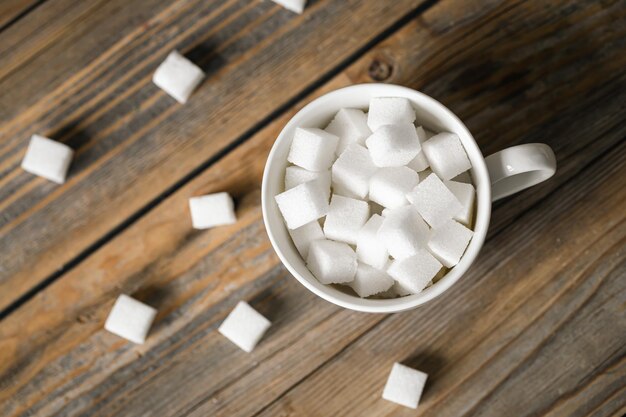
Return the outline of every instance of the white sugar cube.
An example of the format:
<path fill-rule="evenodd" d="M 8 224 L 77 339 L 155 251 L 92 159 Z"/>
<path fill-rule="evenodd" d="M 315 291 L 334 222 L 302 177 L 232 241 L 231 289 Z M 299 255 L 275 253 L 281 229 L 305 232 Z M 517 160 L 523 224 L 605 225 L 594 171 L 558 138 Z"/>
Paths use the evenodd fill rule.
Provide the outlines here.
<path fill-rule="evenodd" d="M 64 144 L 39 135 L 33 135 L 21 164 L 22 169 L 28 172 L 42 177 L 59 184 L 64 183 L 74 152 L 70 147 Z"/>
<path fill-rule="evenodd" d="M 157 313 L 156 309 L 137 300 L 125 294 L 121 294 L 116 300 L 112 309 L 107 318 L 104 326 L 106 330 L 130 341 L 139 344 L 144 342 L 151 326 Z"/>
<path fill-rule="evenodd" d="M 357 269 L 357 257 L 355 252 L 348 244 L 329 240 L 316 240 L 311 243 L 307 260 L 307 266 L 314 276 L 323 284 L 340 283 L 345 283 L 353 280 Z"/>
<path fill-rule="evenodd" d="M 462 212 L 463 207 L 459 201 L 454 195 L 435 174 L 431 174 L 423 181 L 418 184 L 406 197 L 415 207 L 424 220 L 432 227 L 436 227 L 440 226 L 448 220 L 453 218 Z"/>
<path fill-rule="evenodd" d="M 329 206 L 325 191 L 321 186 L 319 181 L 310 181 L 299 185 L 280 194 L 275 197 L 279 209 L 289 229 L 296 229 L 306 224 L 326 215 Z"/>
<path fill-rule="evenodd" d="M 442 264 L 432 255 L 425 249 L 419 249 L 412 256 L 402 259 L 392 261 L 386 272 L 397 282 L 399 290 L 413 294 L 420 293 L 430 282 L 442 268 Z"/>
<path fill-rule="evenodd" d="M 326 238 L 355 245 L 357 241 L 357 234 L 369 218 L 369 206 L 367 202 L 334 194 L 331 199 L 331 201 L 325 221 L 323 230 Z"/>
<path fill-rule="evenodd" d="M 365 264 L 359 263 L 357 269 L 353 282 L 348 283 L 360 297 L 366 297 L 386 291 L 394 284 L 394 280 L 385 272 L 374 268 Z"/>
<path fill-rule="evenodd" d="M 244 351 L 251 352 L 260 340 L 272 323 L 244 301 L 240 301 L 223 322 L 218 329 L 219 332 Z"/>
<path fill-rule="evenodd" d="M 332 180 L 333 192 L 352 197 L 364 198 L 368 195 L 370 177 L 379 169 L 374 165 L 369 152 L 365 147 L 357 144 L 353 144 L 348 147 L 339 157 L 332 166 Z"/>
<path fill-rule="evenodd" d="M 191 215 L 193 228 L 198 229 L 206 229 L 216 226 L 234 224 L 236 220 L 233 201 L 230 195 L 225 192 L 218 193 L 195 197 L 189 199 L 189 204 Z"/>
<path fill-rule="evenodd" d="M 423 143 L 423 150 L 427 158 L 433 172 L 437 174 L 442 180 L 449 180 L 466 171 L 472 167 L 469 159 L 458 135 L 451 133 L 439 133 Z"/>
<path fill-rule="evenodd" d="M 167 57 L 159 66 L 155 72 L 152 79 L 155 84 L 169 95 L 181 103 L 185 104 L 193 91 L 202 81 L 205 75 L 203 71 L 196 65 L 182 55 L 177 51 L 172 51 Z"/>
<path fill-rule="evenodd" d="M 363 111 L 358 109 L 342 108 L 338 112 L 325 130 L 335 136 L 339 137 L 339 141 L 336 153 L 339 155 L 350 145 L 354 143 L 363 145 L 367 137 L 372 133 L 367 124 L 367 117 Z"/>
<path fill-rule="evenodd" d="M 428 161 L 422 149 L 421 148 L 416 157 L 407 164 L 407 166 L 417 172 L 423 171 L 429 167 Z M 427 140 L 427 136 L 425 130 L 420 126 L 416 128 L 416 132 L 420 145 Z"/>
<path fill-rule="evenodd" d="M 412 205 L 410 205 L 388 210 L 384 218 L 383 222 L 378 232 L 378 237 L 385 245 L 390 255 L 396 259 L 403 259 L 415 254 L 421 249 L 426 247 L 429 235 L 429 229 L 427 225 Z"/>
<path fill-rule="evenodd" d="M 394 363 L 383 392 L 383 398 L 387 400 L 404 406 L 409 408 L 416 409 L 419 403 L 427 378 L 427 374 L 398 363 Z"/>
<path fill-rule="evenodd" d="M 296 186 L 309 181 L 318 180 L 320 181 L 320 185 L 326 193 L 326 199 L 328 200 L 330 196 L 331 178 L 330 170 L 318 171 L 309 171 L 303 168 L 296 166 L 290 166 L 286 168 L 285 177 L 285 190 L 288 190 Z"/>
<path fill-rule="evenodd" d="M 415 121 L 416 115 L 414 110 L 409 100 L 405 98 L 383 97 L 371 98 L 368 114 L 368 118 L 367 122 L 370 129 L 374 131 L 384 125 L 388 125 L 406 123 L 411 124 Z"/>
<path fill-rule="evenodd" d="M 402 166 L 407 164 L 417 156 L 421 149 L 421 147 L 414 125 L 410 123 L 402 123 L 404 124 L 385 125 L 379 128 L 366 140 L 366 144 L 371 156 L 372 160 L 376 166 L 381 167 Z"/>
<path fill-rule="evenodd" d="M 273 2 L 282 6 L 286 9 L 298 14 L 302 14 L 304 10 L 306 4 L 306 0 L 272 0 Z"/>
<path fill-rule="evenodd" d="M 288 157 L 288 161 L 310 171 L 321 171 L 329 169 L 335 159 L 335 153 L 339 139 L 337 136 L 316 128 L 297 128 L 295 132 L 294 136 Z"/>
<path fill-rule="evenodd" d="M 311 242 L 326 238 L 318 221 L 313 221 L 295 229 L 288 231 L 299 253 L 305 259 L 307 258 L 309 249 Z"/>
<path fill-rule="evenodd" d="M 408 167 L 403 166 L 399 167 L 392 167 L 382 168 L 375 173 L 370 180 L 369 199 L 387 208 L 396 208 L 410 203 L 406 198 L 406 194 L 414 189 L 414 187 L 418 184 L 419 178 L 417 173 Z"/>
<path fill-rule="evenodd" d="M 432 254 L 444 265 L 449 268 L 455 266 L 460 260 L 473 235 L 472 231 L 454 220 L 449 220 L 441 226 L 433 229 L 428 243 L 428 247 Z"/>
<path fill-rule="evenodd" d="M 359 261 L 381 270 L 385 268 L 389 259 L 389 254 L 385 245 L 378 236 L 378 232 L 384 220 L 380 215 L 374 214 L 359 231 L 357 235 L 356 250 L 357 256 Z"/>
<path fill-rule="evenodd" d="M 454 219 L 467 226 L 471 222 L 475 197 L 475 190 L 472 184 L 454 181 L 447 181 L 445 184 L 447 188 L 451 191 L 463 207 L 463 210 L 453 217 Z"/>

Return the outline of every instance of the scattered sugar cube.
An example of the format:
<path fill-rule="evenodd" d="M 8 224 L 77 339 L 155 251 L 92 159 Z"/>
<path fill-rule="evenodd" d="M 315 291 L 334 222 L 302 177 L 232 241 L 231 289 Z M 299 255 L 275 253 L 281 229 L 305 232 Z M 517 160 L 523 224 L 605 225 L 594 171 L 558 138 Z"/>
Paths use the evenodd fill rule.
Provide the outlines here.
<path fill-rule="evenodd" d="M 244 351 L 251 352 L 260 340 L 272 323 L 244 301 L 240 301 L 227 317 L 218 329 L 219 332 Z"/>
<path fill-rule="evenodd" d="M 357 269 L 357 257 L 355 252 L 348 244 L 329 240 L 315 240 L 310 245 L 307 260 L 307 266 L 316 278 L 323 284 L 339 283 L 346 283 L 353 280 Z"/>
<path fill-rule="evenodd" d="M 417 156 L 421 148 L 414 125 L 409 123 L 402 123 L 404 124 L 385 125 L 376 130 L 366 141 L 366 145 L 370 153 L 372 160 L 376 166 L 381 167 L 403 166 L 407 164 Z"/>
<path fill-rule="evenodd" d="M 472 218 L 473 208 L 475 197 L 475 190 L 472 184 L 454 181 L 447 181 L 445 184 L 447 188 L 451 191 L 463 207 L 463 210 L 453 217 L 454 219 L 465 225 L 469 225 Z"/>
<path fill-rule="evenodd" d="M 469 159 L 458 135 L 451 133 L 440 133 L 423 143 L 423 149 L 432 170 L 435 173 L 443 180 L 449 180 L 466 171 L 472 167 Z"/>
<path fill-rule="evenodd" d="M 429 167 L 429 163 L 422 149 L 421 148 L 416 157 L 407 164 L 407 166 L 417 172 L 423 171 Z M 416 127 L 416 132 L 420 145 L 427 140 L 427 136 L 423 127 L 419 126 L 420 127 Z"/>
<path fill-rule="evenodd" d="M 459 201 L 454 195 L 435 174 L 431 174 L 423 181 L 418 184 L 406 197 L 415 207 L 424 220 L 432 227 L 439 227 L 448 220 L 453 218 L 462 212 L 463 207 Z"/>
<path fill-rule="evenodd" d="M 460 260 L 473 235 L 472 231 L 454 220 L 449 220 L 441 226 L 433 229 L 428 243 L 428 247 L 432 254 L 444 265 L 449 268 L 455 266 Z"/>
<path fill-rule="evenodd" d="M 382 168 L 373 175 L 370 180 L 369 199 L 387 208 L 395 208 L 410 204 L 406 198 L 406 194 L 414 189 L 414 187 L 418 184 L 419 178 L 417 173 L 408 167 L 403 166 L 399 167 L 392 167 Z"/>
<path fill-rule="evenodd" d="M 427 225 L 417 212 L 414 206 L 410 205 L 394 209 L 390 209 L 384 218 L 383 222 L 378 232 L 378 237 L 385 245 L 390 255 L 396 259 L 403 259 L 412 256 L 421 249 L 426 247 L 429 235 L 429 229 Z"/>
<path fill-rule="evenodd" d="M 230 195 L 225 192 L 218 193 L 195 197 L 189 198 L 189 204 L 191 215 L 193 228 L 198 229 L 206 229 L 216 226 L 234 224 L 236 220 L 233 201 Z"/>
<path fill-rule="evenodd" d="M 307 258 L 309 249 L 310 243 L 316 240 L 325 239 L 325 236 L 318 221 L 313 221 L 295 229 L 288 231 L 300 255 L 305 259 Z"/>
<path fill-rule="evenodd" d="M 426 287 L 442 268 L 442 264 L 432 255 L 425 249 L 419 249 L 412 256 L 402 259 L 392 261 L 387 272 L 397 283 L 398 289 L 403 292 L 408 292 L 412 294 L 418 294 Z"/>
<path fill-rule="evenodd" d="M 306 4 L 306 0 L 271 0 L 274 2 L 293 12 L 298 14 L 302 14 L 304 10 Z"/>
<path fill-rule="evenodd" d="M 460 182 L 462 183 L 471 184 L 472 182 L 471 176 L 469 171 L 465 171 L 452 179 L 451 181 Z"/>
<path fill-rule="evenodd" d="M 355 245 L 357 240 L 357 234 L 366 222 L 369 217 L 369 206 L 367 202 L 334 194 L 331 199 L 331 201 L 325 221 L 323 230 L 326 238 Z"/>
<path fill-rule="evenodd" d="M 319 180 L 321 186 L 327 195 L 326 200 L 330 199 L 331 185 L 331 175 L 330 170 L 318 171 L 309 171 L 303 168 L 296 166 L 290 166 L 286 168 L 285 179 L 285 190 L 288 190 L 296 186 L 309 181 Z"/>
<path fill-rule="evenodd" d="M 374 165 L 369 152 L 365 147 L 357 144 L 349 145 L 332 166 L 332 184 L 334 192 L 351 197 L 364 198 L 368 195 L 370 177 L 379 169 Z"/>
<path fill-rule="evenodd" d="M 181 103 L 185 104 L 193 91 L 202 81 L 205 75 L 203 71 L 196 65 L 182 55 L 177 51 L 172 51 L 167 57 L 159 66 L 155 72 L 152 79 L 155 84 L 169 95 Z"/>
<path fill-rule="evenodd" d="M 367 122 L 370 129 L 375 131 L 384 125 L 403 124 L 411 124 L 415 121 L 416 115 L 414 110 L 409 100 L 405 98 L 383 97 L 371 98 L 369 109 Z"/>
<path fill-rule="evenodd" d="M 419 403 L 427 378 L 427 374 L 398 363 L 394 363 L 383 392 L 383 398 L 387 400 L 404 406 L 409 408 L 416 409 Z"/>
<path fill-rule="evenodd" d="M 334 118 L 326 128 L 326 131 L 338 137 L 339 141 L 336 153 L 339 155 L 350 145 L 354 143 L 363 145 L 365 141 L 372 133 L 367 124 L 367 117 L 363 111 L 358 109 L 342 108 L 338 112 Z"/>
<path fill-rule="evenodd" d="M 157 313 L 156 309 L 137 300 L 125 294 L 121 294 L 117 299 L 105 322 L 105 329 L 110 332 L 137 344 L 142 344 L 145 340 L 151 326 Z"/>
<path fill-rule="evenodd" d="M 63 184 L 65 180 L 74 152 L 70 147 L 64 144 L 42 136 L 34 134 L 31 138 L 28 148 L 21 164 L 22 169 L 32 174 L 34 174 L 59 184 Z"/>
<path fill-rule="evenodd" d="M 339 139 L 337 136 L 316 128 L 297 128 L 295 132 L 293 140 L 288 157 L 288 161 L 310 171 L 321 171 L 329 169 L 335 159 L 335 153 Z"/>
<path fill-rule="evenodd" d="M 378 232 L 384 220 L 380 215 L 374 214 L 359 231 L 357 234 L 356 249 L 357 256 L 359 261 L 381 270 L 385 268 L 389 259 L 389 254 L 385 245 L 378 237 Z"/>
<path fill-rule="evenodd" d="M 329 205 L 325 192 L 319 181 L 309 181 L 295 187 L 275 196 L 275 199 L 286 223 L 289 229 L 296 229 L 325 215 L 328 211 Z"/>
<path fill-rule="evenodd" d="M 394 280 L 386 273 L 382 271 L 365 264 L 359 263 L 357 267 L 357 270 L 353 281 L 349 283 L 350 287 L 362 298 L 366 297 L 386 291 L 394 284 Z"/>

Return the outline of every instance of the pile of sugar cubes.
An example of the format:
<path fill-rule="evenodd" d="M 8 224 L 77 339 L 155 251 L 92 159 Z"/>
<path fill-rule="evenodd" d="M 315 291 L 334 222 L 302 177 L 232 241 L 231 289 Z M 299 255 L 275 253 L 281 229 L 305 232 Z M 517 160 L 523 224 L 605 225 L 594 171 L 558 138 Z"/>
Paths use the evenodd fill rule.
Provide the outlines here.
<path fill-rule="evenodd" d="M 274 197 L 295 245 L 313 275 L 323 284 L 339 284 L 348 286 L 361 297 L 391 298 L 419 293 L 459 262 L 473 235 L 471 228 L 475 193 L 468 170 L 471 164 L 460 138 L 454 133 L 430 133 L 416 123 L 416 111 L 406 98 L 380 97 L 371 99 L 368 114 L 360 109 L 341 108 L 326 128 L 297 128 L 290 148 L 285 176 L 285 191 Z"/>

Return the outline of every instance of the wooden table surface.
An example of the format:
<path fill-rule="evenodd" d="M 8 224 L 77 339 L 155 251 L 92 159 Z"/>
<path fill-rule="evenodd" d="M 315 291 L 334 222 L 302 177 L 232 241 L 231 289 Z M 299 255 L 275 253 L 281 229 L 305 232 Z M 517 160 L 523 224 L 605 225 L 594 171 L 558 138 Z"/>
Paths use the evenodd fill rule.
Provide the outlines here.
<path fill-rule="evenodd" d="M 626 2 L 607 0 L 498 1 L 492 0 L 311 0 L 301 17 L 265 0 L 3 0 L 0 11 L 0 415 L 161 416 L 622 416 L 626 407 Z M 419 309 L 395 315 L 364 314 L 341 309 L 309 293 L 282 267 L 267 238 L 261 217 L 260 186 L 266 156 L 281 127 L 304 103 L 334 88 L 365 82 L 395 83 L 418 89 L 444 103 L 464 121 L 486 155 L 516 143 L 545 142 L 554 149 L 559 165 L 555 178 L 494 205 L 488 239 L 475 265 L 449 292 Z M 47 135 L 77 150 L 67 181 L 62 187 L 24 172 L 19 166 L 32 133 Z M 147 343 L 137 346 L 103 330 L 104 320 L 119 293 L 128 293 L 160 310 Z M 156 66 L 175 47 L 201 66 L 208 76 L 186 105 L 179 105 L 150 82 Z M 245 300 L 273 321 L 271 329 L 252 353 L 243 353 L 215 330 L 238 300 Z M 417 413 L 380 399 L 388 373 L 395 360 L 428 372 L 429 380 Z M 187 198 L 224 190 L 235 196 L 238 223 L 201 232 L 191 228 Z"/>

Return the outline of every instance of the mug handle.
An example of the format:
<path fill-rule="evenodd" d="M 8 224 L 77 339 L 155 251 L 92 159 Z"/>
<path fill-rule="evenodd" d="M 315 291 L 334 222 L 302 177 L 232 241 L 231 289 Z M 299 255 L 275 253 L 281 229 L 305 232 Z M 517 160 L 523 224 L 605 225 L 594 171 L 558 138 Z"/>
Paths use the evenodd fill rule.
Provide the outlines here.
<path fill-rule="evenodd" d="M 495 153 L 485 158 L 486 165 L 491 179 L 492 201 L 498 200 L 542 182 L 553 176 L 556 170 L 556 159 L 553 151 L 548 145 L 540 143 L 531 143 L 510 147 Z"/>

